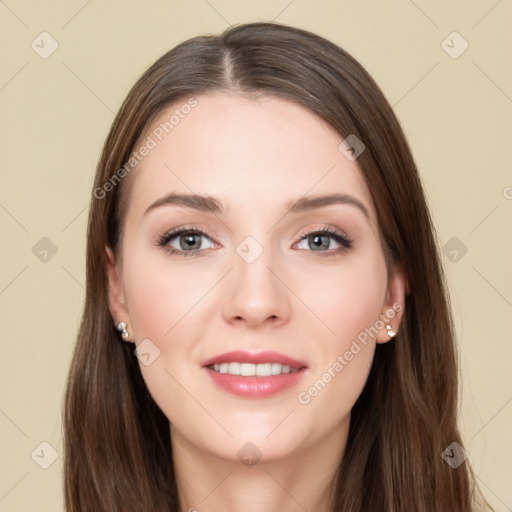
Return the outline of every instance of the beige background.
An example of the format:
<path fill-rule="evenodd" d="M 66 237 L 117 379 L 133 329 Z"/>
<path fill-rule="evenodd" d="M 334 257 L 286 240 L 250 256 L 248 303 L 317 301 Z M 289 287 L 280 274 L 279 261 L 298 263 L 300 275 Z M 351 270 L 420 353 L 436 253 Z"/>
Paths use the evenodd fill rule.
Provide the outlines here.
<path fill-rule="evenodd" d="M 324 1 L 288 0 L 251 2 L 222 0 L 164 1 L 0 1 L 1 27 L 0 128 L 2 184 L 0 203 L 2 248 L 0 294 L 2 313 L 1 346 L 0 444 L 1 450 L 0 511 L 63 511 L 61 475 L 62 467 L 61 399 L 84 296 L 86 218 L 92 178 L 101 147 L 115 113 L 134 81 L 155 59 L 182 40 L 203 33 L 217 33 L 234 23 L 270 19 L 315 31 L 344 47 L 365 65 L 383 89 L 405 129 L 422 175 L 442 247 L 455 237 L 443 255 L 453 300 L 454 316 L 460 342 L 462 383 L 461 418 L 465 442 L 482 488 L 497 511 L 512 511 L 512 467 L 511 460 L 512 388 L 510 380 L 512 316 L 512 246 L 510 233 L 512 200 L 511 146 L 512 134 L 512 1 Z M 470 46 L 457 58 L 450 57 L 441 44 L 455 30 Z M 453 53 L 462 50 L 463 41 L 452 35 L 443 46 Z M 38 54 L 51 49 L 49 36 L 38 36 L 45 30 L 58 42 L 58 49 L 45 60 Z M 46 470 L 39 466 L 51 463 L 52 449 L 41 442 L 49 443 L 59 455 Z M 58 251 L 45 253 L 49 241 L 38 242 L 46 236 Z"/>

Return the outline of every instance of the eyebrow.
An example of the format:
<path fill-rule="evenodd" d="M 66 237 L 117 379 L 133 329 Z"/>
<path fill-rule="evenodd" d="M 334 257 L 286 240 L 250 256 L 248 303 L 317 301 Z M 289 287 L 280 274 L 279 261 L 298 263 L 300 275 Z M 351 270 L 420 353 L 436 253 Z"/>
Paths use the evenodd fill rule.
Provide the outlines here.
<path fill-rule="evenodd" d="M 358 209 L 369 219 L 370 217 L 368 210 L 364 204 L 356 198 L 350 195 L 344 194 L 330 194 L 326 195 L 304 196 L 296 200 L 289 201 L 286 205 L 286 213 L 300 213 L 309 211 L 334 204 L 342 204 L 354 206 Z M 153 210 L 160 207 L 173 205 L 201 211 L 209 211 L 215 214 L 222 214 L 225 210 L 221 202 L 214 197 L 195 194 L 182 194 L 172 193 L 158 199 L 147 208 L 144 215 Z"/>

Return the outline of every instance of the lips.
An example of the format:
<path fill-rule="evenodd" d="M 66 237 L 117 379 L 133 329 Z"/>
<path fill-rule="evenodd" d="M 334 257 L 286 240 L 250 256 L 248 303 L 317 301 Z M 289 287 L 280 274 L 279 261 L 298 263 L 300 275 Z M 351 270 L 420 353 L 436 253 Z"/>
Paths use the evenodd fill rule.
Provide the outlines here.
<path fill-rule="evenodd" d="M 298 370 L 307 366 L 305 363 L 276 352 L 268 351 L 253 353 L 242 351 L 232 351 L 209 359 L 200 364 L 204 367 L 216 364 L 229 363 L 235 363 L 233 362 L 254 364 L 277 363 Z"/>
<path fill-rule="evenodd" d="M 256 353 L 241 351 L 233 351 L 208 359 L 202 363 L 202 367 L 217 386 L 231 394 L 239 397 L 256 399 L 269 397 L 296 385 L 303 377 L 307 369 L 307 364 L 279 353 L 268 351 Z"/>

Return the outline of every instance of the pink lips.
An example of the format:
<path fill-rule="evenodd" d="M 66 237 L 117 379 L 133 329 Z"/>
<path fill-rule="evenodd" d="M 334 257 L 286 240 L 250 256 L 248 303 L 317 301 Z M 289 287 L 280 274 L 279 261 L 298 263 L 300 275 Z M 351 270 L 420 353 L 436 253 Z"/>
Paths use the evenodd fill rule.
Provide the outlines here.
<path fill-rule="evenodd" d="M 268 351 L 256 353 L 241 351 L 232 351 L 209 359 L 203 362 L 202 366 L 216 385 L 234 395 L 246 398 L 263 398 L 271 396 L 295 385 L 302 379 L 307 368 L 305 363 L 276 352 Z M 233 362 L 258 364 L 271 363 L 277 363 L 290 366 L 295 372 L 291 373 L 267 376 L 244 376 L 225 373 L 221 374 L 208 367 L 218 364 Z"/>

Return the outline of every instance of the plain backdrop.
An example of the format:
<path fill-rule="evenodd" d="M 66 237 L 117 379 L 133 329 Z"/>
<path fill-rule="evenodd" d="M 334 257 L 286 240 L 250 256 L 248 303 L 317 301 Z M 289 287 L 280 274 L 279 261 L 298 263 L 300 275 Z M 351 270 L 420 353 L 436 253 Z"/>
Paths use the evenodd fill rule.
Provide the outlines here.
<path fill-rule="evenodd" d="M 231 24 L 270 19 L 314 31 L 345 48 L 365 66 L 382 88 L 404 128 L 420 170 L 436 226 L 452 299 L 461 359 L 461 426 L 468 453 L 484 492 L 497 511 L 512 511 L 511 458 L 512 390 L 510 372 L 512 357 L 512 257 L 511 224 L 512 194 L 511 151 L 512 129 L 512 2 L 508 1 L 343 1 L 269 0 L 257 2 L 220 0 L 160 1 L 27 1 L 7 0 L 0 2 L 1 27 L 0 128 L 2 186 L 0 196 L 2 258 L 0 263 L 1 339 L 0 444 L 1 450 L 0 511 L 64 511 L 62 487 L 62 395 L 84 299 L 86 222 L 92 181 L 101 147 L 116 112 L 132 84 L 151 63 L 179 42 L 196 35 L 221 32 Z"/>

